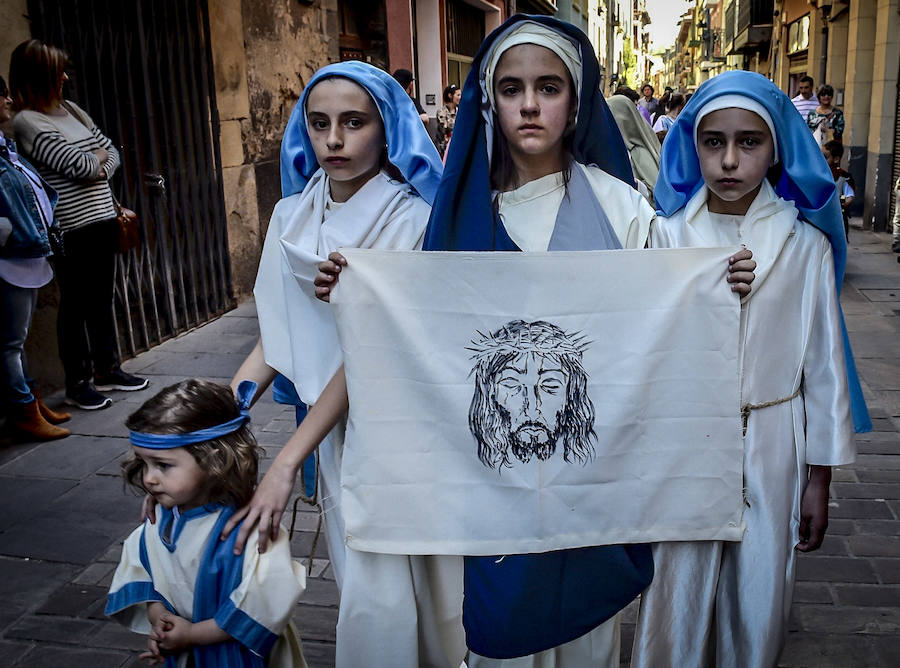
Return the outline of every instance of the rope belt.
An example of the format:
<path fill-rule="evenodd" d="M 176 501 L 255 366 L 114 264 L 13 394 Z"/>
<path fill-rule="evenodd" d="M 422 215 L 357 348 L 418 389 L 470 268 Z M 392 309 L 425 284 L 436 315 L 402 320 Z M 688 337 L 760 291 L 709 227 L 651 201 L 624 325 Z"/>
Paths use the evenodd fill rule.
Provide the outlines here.
<path fill-rule="evenodd" d="M 313 559 L 318 541 L 320 537 L 324 514 L 324 510 L 319 502 L 318 496 L 319 486 L 319 451 L 317 447 L 315 451 L 316 459 L 316 472 L 313 495 L 309 497 L 302 493 L 298 494 L 294 501 L 292 511 L 292 517 L 288 536 L 292 539 L 299 508 L 301 502 L 313 507 L 317 510 L 317 524 L 308 560 L 307 569 L 308 576 L 312 576 Z"/>
<path fill-rule="evenodd" d="M 757 410 L 774 406 L 791 401 L 800 395 L 802 389 L 802 385 L 790 396 L 771 401 L 755 404 L 748 403 L 743 405 L 741 410 L 742 424 L 742 435 L 746 436 L 747 427 L 750 414 L 753 410 Z"/>

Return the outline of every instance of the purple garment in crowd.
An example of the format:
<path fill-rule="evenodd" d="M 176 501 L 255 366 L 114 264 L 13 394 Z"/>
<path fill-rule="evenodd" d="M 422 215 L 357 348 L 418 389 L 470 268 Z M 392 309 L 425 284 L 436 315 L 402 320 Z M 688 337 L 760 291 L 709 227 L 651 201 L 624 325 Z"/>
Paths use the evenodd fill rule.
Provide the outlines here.
<path fill-rule="evenodd" d="M 646 120 L 648 124 L 652 126 L 652 119 L 649 111 L 643 106 L 639 104 L 635 104 L 642 117 Z"/>

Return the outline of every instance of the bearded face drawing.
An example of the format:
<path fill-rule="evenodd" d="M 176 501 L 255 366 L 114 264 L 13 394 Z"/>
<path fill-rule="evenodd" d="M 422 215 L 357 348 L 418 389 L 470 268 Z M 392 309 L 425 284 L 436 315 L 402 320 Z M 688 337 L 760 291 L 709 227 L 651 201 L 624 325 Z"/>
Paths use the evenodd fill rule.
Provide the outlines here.
<path fill-rule="evenodd" d="M 475 388 L 469 412 L 469 427 L 477 443 L 479 458 L 486 467 L 499 470 L 513 465 L 513 458 L 525 464 L 534 457 L 542 461 L 549 459 L 562 443 L 564 461 L 584 465 L 594 458 L 594 406 L 587 392 L 587 376 L 581 359 L 588 344 L 578 333 L 568 334 L 551 322 L 514 320 L 492 333 L 478 334 L 469 347 L 475 365 L 470 374 L 475 380 Z"/>

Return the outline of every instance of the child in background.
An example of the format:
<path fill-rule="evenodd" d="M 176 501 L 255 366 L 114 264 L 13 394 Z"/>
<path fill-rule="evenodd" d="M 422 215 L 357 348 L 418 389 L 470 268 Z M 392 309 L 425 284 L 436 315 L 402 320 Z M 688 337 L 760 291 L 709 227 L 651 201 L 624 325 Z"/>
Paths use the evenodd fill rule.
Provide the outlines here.
<path fill-rule="evenodd" d="M 831 467 L 852 462 L 856 454 L 852 439 L 851 410 L 859 431 L 871 428 L 843 328 L 838 296 L 847 250 L 834 183 L 819 150 L 787 96 L 760 74 L 737 71 L 724 73 L 703 84 L 683 112 L 663 147 L 660 177 L 654 194 L 660 211 L 650 240 L 653 247 L 732 246 L 748 245 L 759 263 L 752 292 L 744 301 L 741 316 L 741 395 L 744 432 L 745 530 L 742 542 L 675 542 L 654 544 L 655 579 L 642 597 L 632 661 L 634 667 L 714 665 L 765 668 L 777 665 L 792 599 L 797 552 L 811 552 L 821 545 L 826 528 Z"/>
<path fill-rule="evenodd" d="M 839 166 L 844 153 L 844 146 L 840 141 L 832 140 L 825 143 L 822 148 L 822 152 L 829 166 L 836 185 L 837 192 L 839 197 L 844 223 L 845 237 L 849 242 L 849 209 L 855 198 L 855 184 L 851 174 Z"/>
<path fill-rule="evenodd" d="M 148 650 L 140 656 L 153 664 L 165 662 L 170 667 L 218 668 L 224 666 L 305 666 L 300 641 L 289 619 L 305 586 L 305 571 L 292 560 L 288 535 L 282 528 L 264 555 L 258 552 L 254 543 L 242 556 L 233 555 L 234 539 L 222 540 L 221 529 L 237 508 L 248 502 L 256 483 L 259 449 L 249 427 L 249 402 L 257 386 L 249 381 L 240 385 L 237 402 L 231 388 L 206 381 L 189 379 L 163 389 L 126 420 L 134 452 L 121 465 L 127 483 L 155 498 L 156 523 L 144 523 L 127 538 L 110 589 L 106 613 L 136 632 L 148 635 Z"/>

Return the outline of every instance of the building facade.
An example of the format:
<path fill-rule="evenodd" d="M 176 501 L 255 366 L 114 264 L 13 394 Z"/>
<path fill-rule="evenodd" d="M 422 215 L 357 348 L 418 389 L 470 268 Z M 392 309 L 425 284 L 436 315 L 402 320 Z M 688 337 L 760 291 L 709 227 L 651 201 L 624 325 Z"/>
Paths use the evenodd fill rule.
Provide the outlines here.
<path fill-rule="evenodd" d="M 858 0 L 851 2 L 816 0 L 777 0 L 774 8 L 778 15 L 775 19 L 768 74 L 788 95 L 795 95 L 799 78 L 808 75 L 814 79 L 816 87 L 826 82 L 835 88 L 834 104 L 844 111 L 846 126 L 843 138 L 846 165 L 857 183 L 856 214 L 862 215 L 864 226 L 877 230 L 887 230 L 893 211 L 892 186 L 900 176 L 900 102 L 897 91 L 900 68 L 900 0 Z"/>

